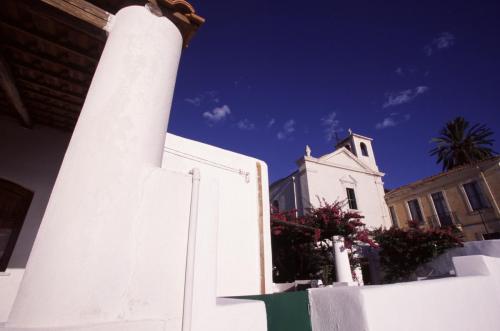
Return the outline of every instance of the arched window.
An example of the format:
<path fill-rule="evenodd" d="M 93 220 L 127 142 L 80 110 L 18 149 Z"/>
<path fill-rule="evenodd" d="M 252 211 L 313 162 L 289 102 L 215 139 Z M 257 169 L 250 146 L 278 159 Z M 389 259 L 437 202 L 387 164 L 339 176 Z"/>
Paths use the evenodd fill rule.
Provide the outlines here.
<path fill-rule="evenodd" d="M 363 156 L 368 156 L 368 152 L 367 147 L 365 143 L 361 142 L 360 144 L 361 152 Z"/>

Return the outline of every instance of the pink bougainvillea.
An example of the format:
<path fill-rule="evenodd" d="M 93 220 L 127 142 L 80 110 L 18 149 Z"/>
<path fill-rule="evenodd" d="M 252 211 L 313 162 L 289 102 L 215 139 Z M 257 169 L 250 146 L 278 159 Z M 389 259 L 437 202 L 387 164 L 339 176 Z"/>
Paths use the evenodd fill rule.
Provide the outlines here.
<path fill-rule="evenodd" d="M 371 239 L 370 234 L 362 220 L 362 216 L 356 213 L 343 211 L 341 202 L 329 203 L 323 200 L 319 208 L 310 208 L 304 216 L 297 216 L 297 210 L 282 212 L 271 212 L 271 218 L 274 272 L 275 281 L 280 282 L 293 281 L 297 279 L 310 279 L 322 277 L 324 282 L 331 282 L 331 279 L 325 279 L 325 270 L 333 270 L 333 258 L 331 250 L 331 241 L 334 235 L 344 237 L 346 247 L 354 253 L 349 256 L 353 268 L 359 265 L 359 254 L 355 254 L 359 245 L 369 245 L 375 247 L 376 243 Z"/>

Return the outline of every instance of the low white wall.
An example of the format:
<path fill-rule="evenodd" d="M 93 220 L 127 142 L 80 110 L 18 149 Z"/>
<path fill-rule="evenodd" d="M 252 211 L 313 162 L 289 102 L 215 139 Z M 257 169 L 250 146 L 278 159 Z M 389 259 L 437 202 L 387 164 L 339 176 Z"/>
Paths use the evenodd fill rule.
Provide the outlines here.
<path fill-rule="evenodd" d="M 23 128 L 16 120 L 5 117 L 0 117 L 0 153 L 1 157 L 0 168 L 0 177 L 20 185 L 34 192 L 34 196 L 16 245 L 9 263 L 9 268 L 21 268 L 25 267 L 43 216 L 58 172 L 71 135 L 66 133 L 38 125 L 31 129 Z"/>
<path fill-rule="evenodd" d="M 419 268 L 416 272 L 417 276 L 439 276 L 453 274 L 456 272 L 453 263 L 453 257 L 460 256 L 481 255 L 500 258 L 500 240 L 485 240 L 483 241 L 475 241 L 465 242 L 463 247 L 451 249 L 442 254 L 432 261 Z"/>
<path fill-rule="evenodd" d="M 6 322 L 17 293 L 18 288 L 23 276 L 24 269 L 7 269 L 6 271 L 0 274 L 0 325 L 5 322 Z"/>
<path fill-rule="evenodd" d="M 310 290 L 311 317 L 313 330 L 358 331 L 419 331 L 468 330 L 495 331 L 500 329 L 500 316 L 497 311 L 500 306 L 500 259 L 482 256 L 466 256 L 453 259 L 459 277 L 379 286 L 353 287 Z"/>
<path fill-rule="evenodd" d="M 219 184 L 218 226 L 217 269 L 217 296 L 236 296 L 262 294 L 262 284 L 266 293 L 272 293 L 272 265 L 269 211 L 268 172 L 266 164 L 260 160 L 180 137 L 167 133 L 163 163 L 164 168 L 182 172 L 186 172 L 196 167 L 200 169 L 204 179 L 215 179 Z M 259 181 L 257 171 L 257 162 L 261 167 L 261 174 L 260 185 L 263 200 L 259 201 Z M 262 229 L 259 229 L 259 211 L 262 207 Z M 263 236 L 263 251 L 261 251 L 260 236 Z M 264 270 L 261 270 L 261 258 L 265 259 L 263 263 Z"/>

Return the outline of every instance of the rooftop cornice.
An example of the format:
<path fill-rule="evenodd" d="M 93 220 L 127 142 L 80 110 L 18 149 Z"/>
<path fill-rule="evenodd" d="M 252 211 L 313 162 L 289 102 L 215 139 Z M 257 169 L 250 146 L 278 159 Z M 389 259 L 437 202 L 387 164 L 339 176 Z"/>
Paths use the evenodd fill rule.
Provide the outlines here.
<path fill-rule="evenodd" d="M 471 172 L 488 171 L 495 168 L 497 165 L 500 166 L 500 156 L 495 156 L 488 159 L 471 164 L 462 166 L 457 168 L 418 180 L 391 190 L 385 195 L 390 199 L 405 195 L 410 191 L 413 191 L 421 189 L 425 189 L 426 186 L 441 185 L 440 182 L 445 180 L 442 178 L 446 178 L 450 181 L 456 181 L 457 178 L 462 178 L 465 172 Z"/>

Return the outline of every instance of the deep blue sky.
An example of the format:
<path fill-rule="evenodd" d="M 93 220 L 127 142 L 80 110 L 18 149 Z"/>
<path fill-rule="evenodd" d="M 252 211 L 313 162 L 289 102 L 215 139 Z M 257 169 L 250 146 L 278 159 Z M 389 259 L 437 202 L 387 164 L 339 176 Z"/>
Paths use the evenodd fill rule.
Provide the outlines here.
<path fill-rule="evenodd" d="M 304 152 L 305 144 L 311 145 L 313 157 L 333 151 L 336 139 L 328 141 L 328 131 L 337 130 L 342 138 L 350 127 L 354 132 L 374 138 L 374 148 L 379 168 L 386 173 L 385 182 L 388 189 L 440 172 L 440 168 L 428 154 L 432 146 L 429 141 L 446 122 L 457 116 L 463 116 L 471 122 L 485 123 L 495 132 L 496 150 L 500 150 L 500 1 L 337 1 L 331 0 L 309 1 L 245 1 L 223 0 L 208 1 L 192 0 L 192 4 L 207 21 L 183 54 L 169 127 L 169 132 L 265 160 L 269 167 L 270 181 L 286 176 L 296 168 L 295 162 Z"/>

